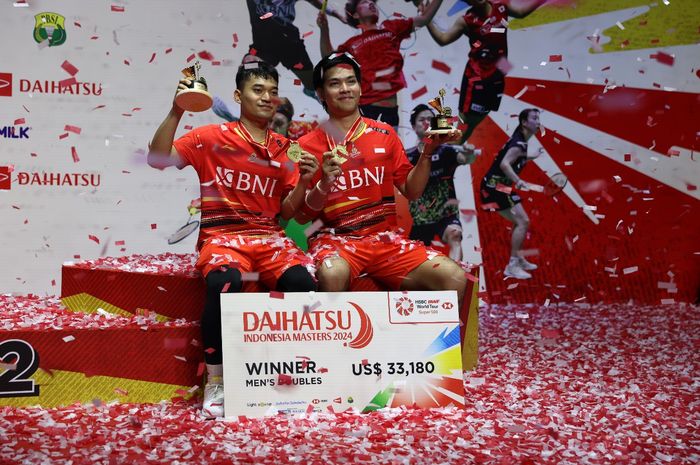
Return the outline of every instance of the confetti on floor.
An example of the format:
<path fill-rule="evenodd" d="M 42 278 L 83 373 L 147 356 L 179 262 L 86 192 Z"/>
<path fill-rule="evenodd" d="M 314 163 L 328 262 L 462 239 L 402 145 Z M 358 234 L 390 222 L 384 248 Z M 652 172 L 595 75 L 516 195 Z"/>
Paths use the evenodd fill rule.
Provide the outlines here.
<path fill-rule="evenodd" d="M 294 463 L 315 464 L 358 463 L 407 464 L 572 464 L 692 464 L 700 462 L 700 354 L 700 308 L 688 305 L 661 306 L 552 304 L 546 307 L 530 305 L 482 307 L 480 323 L 480 356 L 478 369 L 465 375 L 467 409 L 390 409 L 367 414 L 329 412 L 255 419 L 205 420 L 199 416 L 197 401 L 142 405 L 93 402 L 56 409 L 0 407 L 0 464 L 119 464 L 251 463 L 278 464 Z M 530 318 L 517 318 L 525 312 Z"/>

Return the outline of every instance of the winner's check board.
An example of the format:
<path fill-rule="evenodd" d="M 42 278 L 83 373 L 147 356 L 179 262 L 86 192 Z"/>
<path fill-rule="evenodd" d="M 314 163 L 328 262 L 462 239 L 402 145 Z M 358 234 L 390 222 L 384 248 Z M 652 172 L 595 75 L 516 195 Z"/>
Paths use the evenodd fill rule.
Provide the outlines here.
<path fill-rule="evenodd" d="M 282 294 L 252 293 L 222 294 L 222 321 L 225 405 L 225 415 L 259 417 L 279 412 L 294 413 L 331 410 L 337 412 L 352 408 L 364 412 L 386 407 L 410 406 L 431 407 L 464 405 L 464 393 L 457 295 L 454 291 L 415 292 L 288 293 Z"/>

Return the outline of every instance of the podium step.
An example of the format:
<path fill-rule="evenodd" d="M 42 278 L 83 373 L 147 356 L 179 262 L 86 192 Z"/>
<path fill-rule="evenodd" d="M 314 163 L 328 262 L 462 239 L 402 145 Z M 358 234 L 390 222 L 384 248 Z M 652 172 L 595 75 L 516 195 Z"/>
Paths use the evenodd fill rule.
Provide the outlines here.
<path fill-rule="evenodd" d="M 205 298 L 205 283 L 195 268 L 196 254 L 177 254 L 165 253 L 157 255 L 134 255 L 119 257 L 105 257 L 94 260 L 64 263 L 62 269 L 61 302 L 70 310 L 84 313 L 107 312 L 126 317 L 138 315 L 150 315 L 160 322 L 179 318 L 189 321 L 199 321 Z M 463 366 L 465 370 L 474 369 L 477 360 L 478 334 L 478 272 L 476 268 L 471 273 L 460 316 L 462 322 Z M 370 278 L 363 277 L 354 282 L 351 291 L 386 291 Z M 255 281 L 245 281 L 242 292 L 268 292 Z"/>
<path fill-rule="evenodd" d="M 129 318 L 111 314 L 103 310 L 93 314 L 75 313 L 63 306 L 58 298 L 49 297 L 0 295 L 0 406 L 20 406 L 37 405 L 51 407 L 90 402 L 155 402 L 181 397 L 191 397 L 199 388 L 203 366 L 199 327 L 197 323 L 178 320 L 159 322 L 152 316 L 137 315 Z"/>
<path fill-rule="evenodd" d="M 94 313 L 101 309 L 108 312 L 129 317 L 133 315 L 153 313 L 160 322 L 175 318 L 183 318 L 188 321 L 196 321 L 200 319 L 205 297 L 205 286 L 201 276 L 195 268 L 196 254 L 174 254 L 166 253 L 157 255 L 132 255 L 124 257 L 105 257 L 95 260 L 63 263 L 62 270 L 61 300 L 66 307 L 77 312 Z M 375 291 L 384 290 L 369 278 L 362 278 L 353 285 L 352 291 Z M 245 281 L 243 287 L 243 292 L 265 292 L 268 291 L 255 281 Z"/>

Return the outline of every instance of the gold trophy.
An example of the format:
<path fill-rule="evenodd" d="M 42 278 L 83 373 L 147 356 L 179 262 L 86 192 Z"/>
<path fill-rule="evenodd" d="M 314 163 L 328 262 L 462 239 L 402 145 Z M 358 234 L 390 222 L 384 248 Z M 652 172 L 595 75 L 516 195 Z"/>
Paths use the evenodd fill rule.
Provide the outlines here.
<path fill-rule="evenodd" d="M 205 78 L 198 73 L 201 67 L 200 62 L 196 61 L 193 65 L 182 70 L 184 76 L 192 80 L 188 89 L 181 90 L 175 97 L 175 103 L 181 108 L 187 111 L 196 112 L 201 112 L 211 108 L 213 101 L 212 95 L 208 92 Z"/>
<path fill-rule="evenodd" d="M 452 109 L 444 106 L 444 97 L 446 93 L 444 89 L 439 89 L 439 97 L 432 99 L 427 103 L 436 110 L 438 114 L 431 118 L 430 128 L 426 132 L 427 135 L 436 134 L 447 134 L 453 129 L 448 120 L 452 117 Z"/>

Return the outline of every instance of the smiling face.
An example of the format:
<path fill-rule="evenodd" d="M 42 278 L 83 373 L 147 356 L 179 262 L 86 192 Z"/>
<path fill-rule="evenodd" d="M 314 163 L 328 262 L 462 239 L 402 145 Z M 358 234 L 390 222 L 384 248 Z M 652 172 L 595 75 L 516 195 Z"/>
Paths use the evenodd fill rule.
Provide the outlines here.
<path fill-rule="evenodd" d="M 350 65 L 339 65 L 330 68 L 325 72 L 323 86 L 319 90 L 319 95 L 322 101 L 326 103 L 328 113 L 334 117 L 342 117 L 347 116 L 359 111 L 359 103 L 361 92 L 360 83 Z"/>
<path fill-rule="evenodd" d="M 243 83 L 242 89 L 236 89 L 234 93 L 234 100 L 241 104 L 241 116 L 251 120 L 268 123 L 275 115 L 278 98 L 278 83 L 273 79 L 256 76 L 252 76 Z"/>

